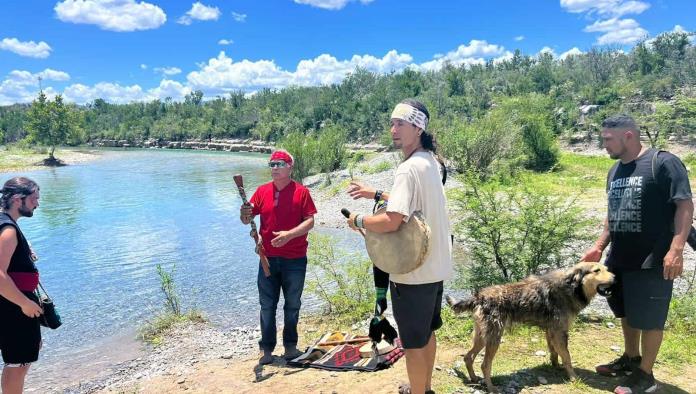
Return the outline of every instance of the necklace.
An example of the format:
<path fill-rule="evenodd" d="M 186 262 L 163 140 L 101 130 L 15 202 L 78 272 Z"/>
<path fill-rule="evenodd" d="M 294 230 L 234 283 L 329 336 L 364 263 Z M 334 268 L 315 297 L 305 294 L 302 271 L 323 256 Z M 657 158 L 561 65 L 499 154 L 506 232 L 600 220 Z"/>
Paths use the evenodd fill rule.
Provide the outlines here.
<path fill-rule="evenodd" d="M 423 148 L 421 147 L 419 147 L 415 149 L 405 158 L 404 158 L 403 162 L 407 161 L 412 155 L 418 151 L 423 150 Z"/>

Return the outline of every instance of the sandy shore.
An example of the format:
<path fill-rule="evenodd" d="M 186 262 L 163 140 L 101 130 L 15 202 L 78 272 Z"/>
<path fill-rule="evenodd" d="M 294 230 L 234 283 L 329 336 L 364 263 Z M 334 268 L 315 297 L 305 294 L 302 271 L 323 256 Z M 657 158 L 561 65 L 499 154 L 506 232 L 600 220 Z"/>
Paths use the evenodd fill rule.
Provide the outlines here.
<path fill-rule="evenodd" d="M 2 150 L 3 159 L 0 163 L 0 173 L 32 171 L 51 168 L 43 165 L 41 161 L 48 156 L 44 154 L 27 154 L 23 153 L 19 154 L 11 150 L 7 151 Z M 80 148 L 72 149 L 61 148 L 56 150 L 54 156 L 63 162 L 67 165 L 73 165 L 82 164 L 97 160 L 102 156 L 101 152 L 97 150 Z"/>

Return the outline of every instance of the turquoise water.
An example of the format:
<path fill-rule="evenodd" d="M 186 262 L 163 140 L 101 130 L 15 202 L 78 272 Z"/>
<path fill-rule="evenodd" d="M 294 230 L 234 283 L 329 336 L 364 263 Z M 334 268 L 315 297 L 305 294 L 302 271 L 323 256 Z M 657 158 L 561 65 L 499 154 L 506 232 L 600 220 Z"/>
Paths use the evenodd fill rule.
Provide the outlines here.
<path fill-rule="evenodd" d="M 65 324 L 56 331 L 44 330 L 44 346 L 38 366 L 54 364 L 57 359 L 66 368 L 72 354 L 109 338 L 131 335 L 135 329 L 161 310 L 163 301 L 155 266 L 160 263 L 168 270 L 175 269 L 175 279 L 184 307 L 194 306 L 203 310 L 212 321 L 222 326 L 256 326 L 258 313 L 256 283 L 258 257 L 254 254 L 248 226 L 243 226 L 237 217 L 241 202 L 232 175 L 242 173 L 249 198 L 259 183 L 268 182 L 267 155 L 194 151 L 134 150 L 130 151 L 104 151 L 101 159 L 85 164 L 31 172 L 0 174 L 2 182 L 16 175 L 26 175 L 38 182 L 41 188 L 40 206 L 33 217 L 20 219 L 19 224 L 39 256 L 38 266 L 44 286 L 55 301 Z"/>

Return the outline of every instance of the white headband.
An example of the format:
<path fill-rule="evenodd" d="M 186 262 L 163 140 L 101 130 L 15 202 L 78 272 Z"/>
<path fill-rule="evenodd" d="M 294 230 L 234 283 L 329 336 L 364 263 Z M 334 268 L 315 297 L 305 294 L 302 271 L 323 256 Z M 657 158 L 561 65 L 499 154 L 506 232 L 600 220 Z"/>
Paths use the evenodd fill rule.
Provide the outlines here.
<path fill-rule="evenodd" d="M 394 109 L 391 115 L 391 119 L 399 119 L 404 120 L 408 122 L 425 131 L 428 123 L 428 119 L 425 113 L 414 107 L 410 105 L 402 103 L 398 103 Z"/>

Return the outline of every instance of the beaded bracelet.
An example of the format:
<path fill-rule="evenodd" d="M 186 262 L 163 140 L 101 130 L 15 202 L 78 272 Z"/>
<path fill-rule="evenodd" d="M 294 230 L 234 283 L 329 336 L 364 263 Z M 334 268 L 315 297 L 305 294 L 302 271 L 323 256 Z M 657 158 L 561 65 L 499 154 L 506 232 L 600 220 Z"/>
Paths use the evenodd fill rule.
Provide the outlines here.
<path fill-rule="evenodd" d="M 364 216 L 360 214 L 359 214 L 355 216 L 354 221 L 354 225 L 358 228 L 364 228 L 364 221 L 363 223 Z"/>
<path fill-rule="evenodd" d="M 374 198 L 375 201 L 378 202 L 380 201 L 382 196 L 383 192 L 382 190 L 376 190 Z"/>

